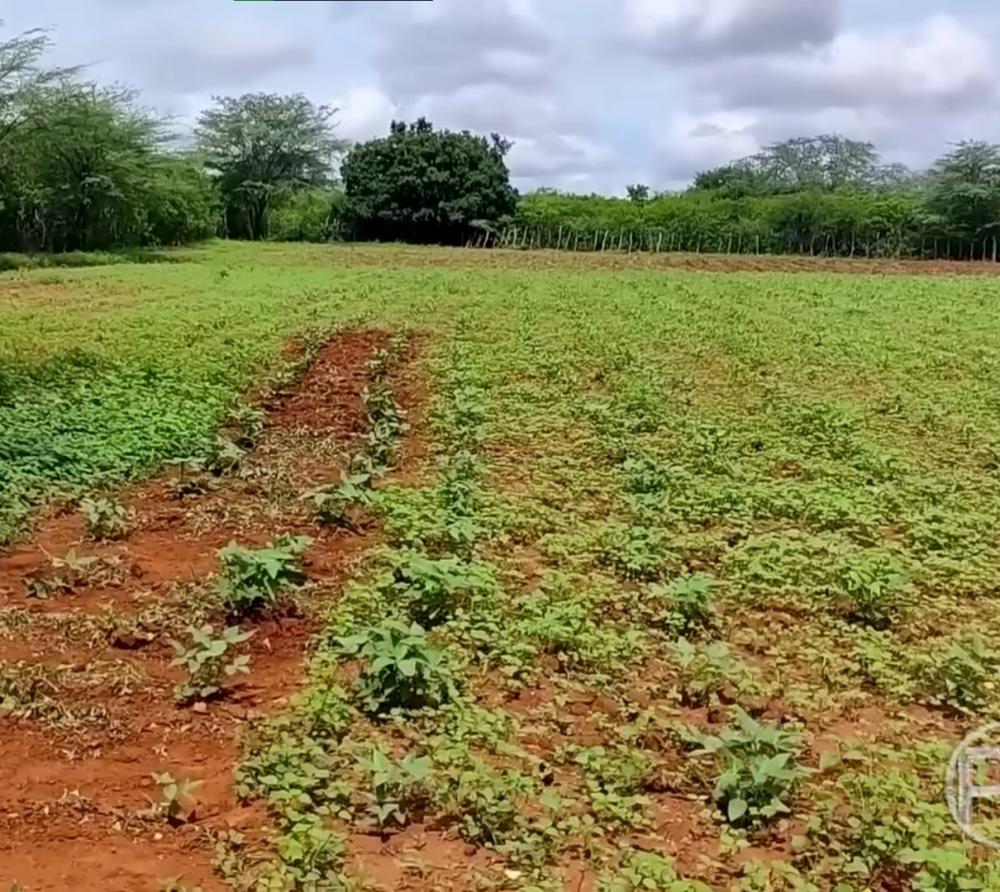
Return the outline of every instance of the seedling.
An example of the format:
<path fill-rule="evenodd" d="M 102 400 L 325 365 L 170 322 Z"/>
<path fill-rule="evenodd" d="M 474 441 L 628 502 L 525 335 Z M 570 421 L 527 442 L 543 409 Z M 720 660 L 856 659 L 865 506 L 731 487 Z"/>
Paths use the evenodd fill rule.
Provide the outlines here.
<path fill-rule="evenodd" d="M 320 487 L 306 494 L 305 498 L 312 502 L 315 517 L 318 522 L 348 529 L 360 533 L 361 512 L 373 503 L 373 493 L 371 487 L 372 474 L 358 473 L 350 475 L 337 484 Z"/>
<path fill-rule="evenodd" d="M 160 795 L 160 800 L 155 807 L 156 812 L 165 818 L 171 825 L 177 825 L 189 822 L 194 817 L 194 804 L 192 798 L 193 791 L 201 785 L 201 781 L 186 779 L 175 779 L 170 773 L 154 774 L 153 778 L 159 789 Z"/>
<path fill-rule="evenodd" d="M 290 588 L 301 584 L 306 579 L 300 564 L 301 555 L 311 543 L 310 538 L 283 536 L 274 540 L 262 549 L 246 549 L 233 543 L 218 552 L 223 573 L 220 591 L 223 603 L 231 617 L 245 617 L 271 609 L 278 603 L 283 593 Z"/>
<path fill-rule="evenodd" d="M 681 669 L 679 686 L 682 700 L 685 706 L 699 707 L 718 703 L 721 695 L 728 689 L 731 696 L 735 697 L 739 692 L 748 689 L 750 682 L 749 673 L 744 665 L 731 655 L 728 646 L 721 642 L 714 642 L 704 645 L 693 645 L 682 637 L 671 647 Z"/>
<path fill-rule="evenodd" d="M 370 755 L 361 761 L 362 768 L 371 778 L 371 789 L 367 796 L 370 803 L 369 810 L 380 830 L 392 825 L 405 826 L 413 815 L 417 813 L 426 805 L 429 795 L 426 783 L 431 767 L 431 761 L 427 756 L 417 757 L 409 754 L 400 761 L 394 761 L 378 748 L 373 748 Z"/>
<path fill-rule="evenodd" d="M 255 632 L 243 632 L 237 627 L 226 628 L 220 637 L 216 637 L 211 624 L 198 628 L 190 627 L 191 645 L 187 646 L 177 641 L 170 641 L 176 655 L 171 665 L 182 667 L 188 673 L 188 680 L 175 688 L 175 695 L 178 703 L 185 705 L 199 699 L 204 700 L 216 695 L 221 691 L 224 681 L 238 674 L 248 674 L 250 657 L 246 655 L 232 655 L 233 650 L 250 639 Z"/>
<path fill-rule="evenodd" d="M 31 573 L 25 580 L 28 597 L 44 600 L 54 596 L 71 593 L 79 588 L 95 584 L 112 584 L 122 581 L 123 571 L 120 559 L 76 554 L 75 549 L 71 549 L 62 559 L 49 555 L 49 571 Z"/>
<path fill-rule="evenodd" d="M 99 540 L 106 540 L 122 538 L 128 532 L 130 521 L 130 512 L 121 504 L 105 498 L 95 499 L 86 498 L 81 501 L 80 506 L 84 518 L 85 532 L 88 538 Z"/>

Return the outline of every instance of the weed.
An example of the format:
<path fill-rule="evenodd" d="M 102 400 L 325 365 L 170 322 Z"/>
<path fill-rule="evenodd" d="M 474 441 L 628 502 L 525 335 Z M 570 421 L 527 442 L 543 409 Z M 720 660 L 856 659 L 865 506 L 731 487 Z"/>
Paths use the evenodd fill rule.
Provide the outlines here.
<path fill-rule="evenodd" d="M 704 574 L 684 575 L 665 585 L 653 584 L 646 588 L 646 597 L 654 605 L 655 621 L 673 636 L 690 636 L 711 627 L 715 620 L 712 595 L 713 578 Z"/>
<path fill-rule="evenodd" d="M 497 592 L 497 584 L 490 570 L 486 565 L 457 558 L 430 558 L 414 552 L 404 552 L 394 556 L 389 573 L 377 583 L 382 591 L 403 600 L 411 620 L 428 629 L 447 620 L 461 606 L 473 598 L 490 596 Z"/>
<path fill-rule="evenodd" d="M 988 647 L 984 639 L 978 636 L 972 636 L 965 639 L 952 641 L 942 649 L 935 649 L 920 660 L 917 668 L 922 690 L 933 703 L 950 706 L 962 712 L 982 712 L 996 699 L 997 691 L 996 680 L 1000 665 L 1000 654 Z"/>
<path fill-rule="evenodd" d="M 199 699 L 204 700 L 219 694 L 225 680 L 239 674 L 248 674 L 250 658 L 246 655 L 232 655 L 232 651 L 251 638 L 255 632 L 244 633 L 237 627 L 228 628 L 217 638 L 211 625 L 206 625 L 200 628 L 190 627 L 191 646 L 187 646 L 177 641 L 170 642 L 177 655 L 171 665 L 182 667 L 188 675 L 187 680 L 176 687 L 175 692 L 176 699 L 183 705 Z"/>
<path fill-rule="evenodd" d="M 908 600 L 907 578 L 897 556 L 880 552 L 869 552 L 849 556 L 841 562 L 836 571 L 833 590 L 843 598 L 848 618 L 876 629 L 885 629 L 898 620 Z"/>
<path fill-rule="evenodd" d="M 233 543 L 218 552 L 223 573 L 220 591 L 223 603 L 229 615 L 233 617 L 245 617 L 271 609 L 276 605 L 285 591 L 302 583 L 306 579 L 300 564 L 301 555 L 311 543 L 310 538 L 281 536 L 261 549 L 246 549 Z"/>
<path fill-rule="evenodd" d="M 26 576 L 25 583 L 28 597 L 45 600 L 54 596 L 70 594 L 82 588 L 97 585 L 118 585 L 123 581 L 125 573 L 121 560 L 115 557 L 79 555 L 74 549 L 70 549 L 62 559 L 49 555 L 49 568 L 44 571 L 36 571 Z"/>

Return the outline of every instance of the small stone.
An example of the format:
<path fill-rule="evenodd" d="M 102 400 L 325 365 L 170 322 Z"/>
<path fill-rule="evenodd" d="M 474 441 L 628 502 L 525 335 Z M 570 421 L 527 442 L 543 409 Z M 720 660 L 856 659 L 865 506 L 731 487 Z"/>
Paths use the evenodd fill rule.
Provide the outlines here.
<path fill-rule="evenodd" d="M 208 707 L 206 703 L 201 700 L 193 705 L 192 709 L 195 713 L 202 714 L 206 714 L 208 711 Z"/>

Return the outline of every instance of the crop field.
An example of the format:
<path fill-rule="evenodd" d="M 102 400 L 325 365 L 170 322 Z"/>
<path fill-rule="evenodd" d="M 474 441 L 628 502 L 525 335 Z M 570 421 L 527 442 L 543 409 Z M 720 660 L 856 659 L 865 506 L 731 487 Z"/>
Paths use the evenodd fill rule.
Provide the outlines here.
<path fill-rule="evenodd" d="M 731 890 L 1000 890 L 995 850 L 964 835 L 948 811 L 944 777 L 955 744 L 1000 716 L 1000 278 L 880 274 L 878 265 L 747 270 L 657 269 L 649 260 L 408 248 L 215 244 L 160 263 L 0 274 L 0 890 L 565 890 L 595 892 Z M 987 802 L 976 829 L 1000 840 Z"/>

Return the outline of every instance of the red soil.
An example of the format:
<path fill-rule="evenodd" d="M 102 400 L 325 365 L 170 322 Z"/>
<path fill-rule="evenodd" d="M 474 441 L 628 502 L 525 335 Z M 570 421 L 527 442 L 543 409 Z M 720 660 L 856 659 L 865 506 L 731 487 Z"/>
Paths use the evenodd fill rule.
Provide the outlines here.
<path fill-rule="evenodd" d="M 9 640 L 0 639 L 0 660 L 72 668 L 52 695 L 89 720 L 46 722 L 0 716 L 0 889 L 16 883 L 27 892 L 71 889 L 80 892 L 157 891 L 167 879 L 208 890 L 226 888 L 213 873 L 209 830 L 237 828 L 253 837 L 265 833 L 264 814 L 237 804 L 232 787 L 232 769 L 238 756 L 237 737 L 247 719 L 279 709 L 302 679 L 304 653 L 314 628 L 307 618 L 288 616 L 252 624 L 257 631 L 250 643 L 251 674 L 224 699 L 196 709 L 177 708 L 171 690 L 179 678 L 165 635 L 156 632 L 69 643 L 30 622 Z M 277 508 L 266 490 L 275 476 L 300 492 L 321 477 L 337 479 L 339 455 L 363 429 L 364 363 L 388 340 L 384 332 L 358 331 L 339 334 L 325 344 L 297 385 L 272 397 L 262 440 L 244 464 L 245 474 L 222 479 L 217 490 L 181 501 L 172 498 L 164 480 L 154 481 L 123 498 L 135 514 L 133 531 L 118 543 L 85 543 L 78 513 L 57 514 L 40 520 L 33 542 L 0 554 L 0 607 L 48 613 L 130 618 L 144 608 L 170 604 L 177 585 L 202 580 L 217 569 L 216 550 L 230 541 L 259 544 L 283 532 L 309 534 L 315 541 L 305 556 L 310 577 L 334 594 L 357 558 L 371 543 L 370 537 L 315 529 L 293 498 Z M 64 556 L 72 547 L 82 554 L 119 558 L 125 573 L 119 583 L 41 601 L 26 597 L 26 577 L 49 566 L 47 555 Z M 159 796 L 152 774 L 162 772 L 202 782 L 193 793 L 194 819 L 178 828 L 144 813 Z"/>

